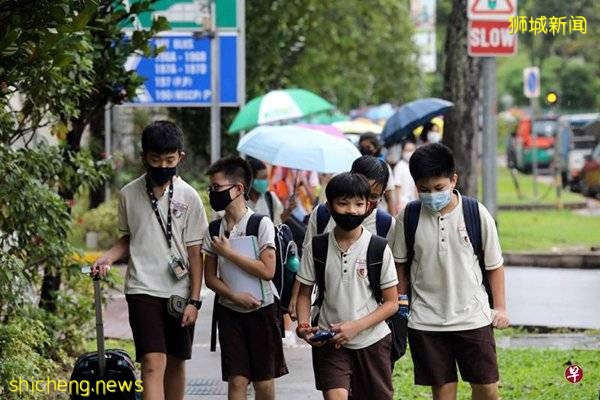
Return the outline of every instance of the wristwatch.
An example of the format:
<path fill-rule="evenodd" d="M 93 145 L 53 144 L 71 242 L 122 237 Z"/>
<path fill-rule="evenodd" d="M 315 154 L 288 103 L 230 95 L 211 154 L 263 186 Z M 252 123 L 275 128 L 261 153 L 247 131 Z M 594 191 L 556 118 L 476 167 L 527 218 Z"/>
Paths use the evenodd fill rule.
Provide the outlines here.
<path fill-rule="evenodd" d="M 197 311 L 198 310 L 200 309 L 202 305 L 202 301 L 200 300 L 189 299 L 187 302 L 188 305 L 192 305 L 196 307 Z"/>

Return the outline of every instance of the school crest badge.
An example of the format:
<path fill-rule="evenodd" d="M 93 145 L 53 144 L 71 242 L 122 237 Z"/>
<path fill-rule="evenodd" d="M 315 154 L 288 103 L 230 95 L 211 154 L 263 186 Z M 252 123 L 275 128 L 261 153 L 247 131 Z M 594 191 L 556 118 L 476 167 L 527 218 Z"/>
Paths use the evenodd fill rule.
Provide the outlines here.
<path fill-rule="evenodd" d="M 366 279 L 368 275 L 366 259 L 360 259 L 356 261 L 356 269 L 357 275 L 359 278 Z"/>
<path fill-rule="evenodd" d="M 171 207 L 173 214 L 174 218 L 181 218 L 187 209 L 189 207 L 184 203 L 178 202 L 173 200 L 171 203 Z"/>

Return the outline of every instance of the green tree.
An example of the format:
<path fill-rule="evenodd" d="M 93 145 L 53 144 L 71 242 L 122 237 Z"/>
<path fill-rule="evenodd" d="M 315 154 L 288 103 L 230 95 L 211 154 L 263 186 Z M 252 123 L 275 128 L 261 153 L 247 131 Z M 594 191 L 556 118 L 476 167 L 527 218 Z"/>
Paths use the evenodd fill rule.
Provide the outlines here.
<path fill-rule="evenodd" d="M 478 131 L 479 83 L 482 69 L 480 59 L 467 56 L 467 0 L 453 0 L 452 12 L 447 26 L 445 46 L 446 58 L 444 81 L 444 93 L 446 98 L 454 103 L 454 108 L 445 118 L 443 142 L 454 150 L 456 161 L 456 168 L 460 173 L 459 187 L 464 194 L 474 197 L 477 193 L 477 178 L 476 167 L 478 144 L 481 136 Z"/>

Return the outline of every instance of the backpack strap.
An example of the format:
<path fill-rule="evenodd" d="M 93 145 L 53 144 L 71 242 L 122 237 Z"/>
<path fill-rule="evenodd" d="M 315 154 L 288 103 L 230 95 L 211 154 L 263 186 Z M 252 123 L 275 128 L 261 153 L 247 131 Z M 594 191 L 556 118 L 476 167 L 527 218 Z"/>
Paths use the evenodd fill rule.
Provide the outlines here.
<path fill-rule="evenodd" d="M 421 203 L 418 199 L 407 204 L 404 215 L 404 233 L 407 252 L 406 271 L 406 275 L 409 282 L 410 282 L 410 270 L 415 253 L 414 249 L 415 241 L 415 237 L 419 219 L 421 208 Z"/>
<path fill-rule="evenodd" d="M 329 232 L 324 234 L 317 235 L 312 238 L 312 253 L 315 272 L 315 283 L 317 287 L 317 297 L 314 304 L 315 306 L 320 307 L 324 301 L 325 283 L 325 270 L 328 250 Z"/>
<path fill-rule="evenodd" d="M 246 228 L 246 233 L 245 231 L 246 236 L 253 236 L 258 237 L 259 231 L 260 221 L 261 223 L 262 218 L 266 217 L 265 215 L 261 214 L 254 213 L 249 216 L 249 217 Z"/>
<path fill-rule="evenodd" d="M 463 214 L 469 239 L 472 245 L 474 252 L 478 259 L 479 265 L 482 272 L 483 283 L 487 293 L 490 305 L 493 309 L 493 301 L 490 283 L 485 266 L 481 227 L 481 222 L 479 208 L 479 204 L 477 200 L 473 198 L 465 196 L 462 196 L 462 200 Z"/>
<path fill-rule="evenodd" d="M 215 293 L 213 304 L 213 310 L 211 320 L 211 326 L 210 349 L 211 352 L 215 352 L 216 350 L 217 330 L 218 320 L 219 295 Z M 211 237 L 215 236 L 219 236 L 220 232 L 220 227 L 222 219 L 220 218 L 210 222 L 208 227 L 209 233 Z"/>
<path fill-rule="evenodd" d="M 273 222 L 274 219 L 274 215 L 273 206 L 274 201 L 273 197 L 274 195 L 272 192 L 268 191 L 264 193 L 265 198 L 265 202 L 266 201 L 269 213 L 269 216 Z"/>
<path fill-rule="evenodd" d="M 211 237 L 216 236 L 218 237 L 220 233 L 220 227 L 222 219 L 223 218 L 219 218 L 210 222 L 208 227 L 209 233 Z"/>
<path fill-rule="evenodd" d="M 317 221 L 317 232 L 316 230 L 317 235 L 318 235 L 322 234 L 325 230 L 329 221 L 330 217 L 330 212 L 328 207 L 326 204 L 322 204 L 317 207 L 316 223 Z"/>
<path fill-rule="evenodd" d="M 372 235 L 367 250 L 367 255 L 366 259 L 367 265 L 367 270 L 370 286 L 377 302 L 382 303 L 383 302 L 382 293 L 380 282 L 381 282 L 381 273 L 385 249 L 387 245 L 387 240 L 378 236 Z"/>
<path fill-rule="evenodd" d="M 376 209 L 376 228 L 377 236 L 384 238 L 387 238 L 387 236 L 391 227 L 393 217 L 387 212 L 383 210 Z"/>

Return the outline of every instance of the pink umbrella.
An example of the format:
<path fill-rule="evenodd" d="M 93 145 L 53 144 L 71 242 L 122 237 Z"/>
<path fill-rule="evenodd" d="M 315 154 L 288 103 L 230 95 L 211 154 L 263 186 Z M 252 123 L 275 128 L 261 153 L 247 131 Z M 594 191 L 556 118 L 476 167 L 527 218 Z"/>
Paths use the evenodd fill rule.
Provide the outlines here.
<path fill-rule="evenodd" d="M 337 128 L 331 125 L 313 124 L 297 124 L 296 126 L 320 131 L 335 137 L 344 138 L 345 140 L 345 136 L 343 132 Z"/>

